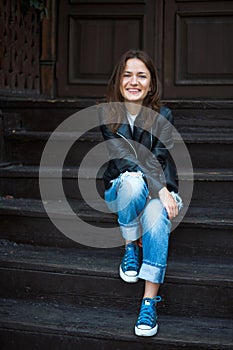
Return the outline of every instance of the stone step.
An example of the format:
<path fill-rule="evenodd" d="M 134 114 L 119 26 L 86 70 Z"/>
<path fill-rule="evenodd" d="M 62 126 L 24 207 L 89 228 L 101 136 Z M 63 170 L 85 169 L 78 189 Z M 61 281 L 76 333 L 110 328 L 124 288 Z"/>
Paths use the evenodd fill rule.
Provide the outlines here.
<path fill-rule="evenodd" d="M 110 213 L 106 213 L 101 210 L 105 208 L 104 203 L 93 203 L 97 209 L 90 208 L 87 204 L 80 201 L 70 201 L 71 209 L 79 215 L 80 219 L 77 223 L 77 218 L 72 216 L 74 214 L 63 207 L 63 202 L 49 202 L 45 203 L 47 210 L 50 214 L 52 220 L 56 219 L 58 224 L 65 222 L 69 225 L 74 225 L 74 236 L 64 233 L 51 222 L 40 200 L 7 198 L 2 198 L 0 202 L 1 230 L 1 238 L 21 243 L 28 243 L 38 245 L 65 247 L 79 247 L 78 242 L 82 244 L 92 246 L 90 242 L 97 242 L 97 246 L 102 247 L 105 239 L 108 247 L 112 247 L 122 245 L 121 234 L 118 228 L 115 215 Z M 172 233 L 170 239 L 170 255 L 176 257 L 187 257 L 195 255 L 198 257 L 214 257 L 218 262 L 222 256 L 227 257 L 232 257 L 233 223 L 232 217 L 233 212 L 232 208 L 212 208 L 209 204 L 205 207 L 198 204 L 190 208 L 181 222 Z M 116 241 L 111 241 L 112 237 L 109 231 L 113 227 L 115 227 L 114 237 Z M 172 223 L 176 226 L 176 220 Z"/>
<path fill-rule="evenodd" d="M 232 336 L 232 321 L 219 318 L 217 319 L 202 318 L 197 316 L 187 317 L 174 317 L 161 315 L 159 318 L 159 332 L 155 337 L 145 338 L 136 337 L 133 330 L 137 315 L 127 310 L 109 309 L 107 302 L 101 306 L 90 307 L 78 305 L 78 300 L 76 305 L 72 305 L 25 300 L 0 299 L 0 312 L 1 316 L 0 327 L 0 331 L 2 350 L 24 349 L 34 349 L 35 345 L 39 349 L 50 350 L 54 348 L 57 350 L 74 350 L 78 349 L 87 350 L 91 349 L 112 350 L 120 349 L 123 350 L 133 349 L 137 350 L 152 349 L 164 350 L 185 349 L 193 350 L 200 349 L 206 350 L 215 349 L 223 350 L 232 349 L 233 345 Z"/>
<path fill-rule="evenodd" d="M 128 284 L 122 281 L 118 275 L 118 269 L 123 253 L 123 248 L 107 249 L 62 249 L 47 247 L 36 247 L 4 241 L 0 241 L 0 270 L 1 286 L 0 297 L 21 298 L 26 298 L 60 302 L 76 303 L 90 305 L 101 305 L 106 302 L 114 308 L 120 309 L 131 308 L 135 301 L 139 303 L 143 292 L 143 280 L 135 284 Z M 233 265 L 233 259 L 222 259 L 222 263 L 218 263 L 213 259 L 199 259 L 192 257 L 188 259 L 169 259 L 165 281 L 160 291 L 164 301 L 161 305 L 162 312 L 167 315 L 215 317 L 231 318 L 233 310 L 233 302 L 232 298 L 233 280 L 231 273 Z M 213 308 L 213 299 L 218 300 L 218 308 Z"/>
<path fill-rule="evenodd" d="M 196 132 L 190 133 L 185 132 L 182 136 L 190 154 L 194 168 L 229 168 L 229 160 L 231 156 L 233 148 L 233 132 L 223 129 L 210 133 L 208 131 L 201 133 Z M 11 130 L 5 133 L 5 140 L 6 156 L 9 162 L 18 162 L 29 165 L 39 164 L 44 147 L 51 134 L 50 132 L 45 132 L 17 130 Z M 103 140 L 99 131 L 93 131 L 82 135 L 79 133 L 56 133 L 53 143 L 54 148 L 57 152 L 68 145 L 73 145 L 67 155 L 65 162 L 67 166 L 77 166 L 81 162 L 83 158 L 91 149 L 99 144 Z M 184 157 L 182 145 L 177 139 L 175 146 L 176 152 Z M 55 163 L 57 155 L 55 152 L 48 155 L 52 167 Z"/>
<path fill-rule="evenodd" d="M 193 174 L 194 178 L 194 187 L 192 197 L 193 200 L 209 201 L 214 201 L 218 207 L 221 200 L 224 192 L 224 206 L 230 205 L 233 194 L 233 169 L 206 169 L 196 169 Z M 8 195 L 18 198 L 41 198 L 39 184 L 39 166 L 34 166 L 11 165 L 4 167 L 0 167 L 0 195 L 4 197 Z M 62 174 L 62 182 L 66 198 L 81 199 L 83 193 L 87 199 L 97 199 L 97 194 L 90 189 L 92 185 L 96 186 L 99 194 L 103 197 L 104 189 L 104 185 L 102 179 L 102 175 L 103 171 L 99 172 L 95 180 L 97 170 L 93 167 L 81 168 L 64 168 Z M 47 168 L 40 168 L 40 176 L 44 180 L 51 190 L 51 196 L 47 199 L 55 199 L 57 194 L 57 187 L 61 177 L 59 170 L 56 168 L 45 167 Z M 188 189 L 191 185 L 192 177 L 184 171 L 183 173 L 179 174 L 180 184 L 182 183 L 180 194 L 185 202 L 190 193 Z M 81 194 L 80 192 L 81 185 Z"/>

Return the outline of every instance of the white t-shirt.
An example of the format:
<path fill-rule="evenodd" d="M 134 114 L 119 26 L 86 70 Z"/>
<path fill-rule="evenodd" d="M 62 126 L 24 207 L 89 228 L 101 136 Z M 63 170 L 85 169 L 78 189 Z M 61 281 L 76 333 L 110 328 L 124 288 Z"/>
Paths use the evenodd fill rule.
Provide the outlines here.
<path fill-rule="evenodd" d="M 134 124 L 135 120 L 137 116 L 137 114 L 134 115 L 130 114 L 127 110 L 127 118 L 132 132 L 133 134 Z"/>

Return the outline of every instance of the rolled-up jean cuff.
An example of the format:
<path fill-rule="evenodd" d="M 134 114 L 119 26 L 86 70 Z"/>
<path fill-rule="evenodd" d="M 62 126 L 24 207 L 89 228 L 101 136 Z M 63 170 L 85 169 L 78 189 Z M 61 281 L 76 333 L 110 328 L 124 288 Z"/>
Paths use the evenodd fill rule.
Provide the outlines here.
<path fill-rule="evenodd" d="M 141 266 L 139 274 L 139 278 L 143 279 L 144 280 L 149 281 L 153 283 L 163 283 L 164 281 L 165 274 L 166 270 L 166 267 L 162 267 L 154 266 L 147 264 L 144 261 Z"/>
<path fill-rule="evenodd" d="M 128 226 L 130 225 L 125 226 L 119 223 L 123 238 L 130 241 L 134 241 L 140 238 L 141 236 L 141 232 L 140 228 L 138 224 L 136 225 Z"/>

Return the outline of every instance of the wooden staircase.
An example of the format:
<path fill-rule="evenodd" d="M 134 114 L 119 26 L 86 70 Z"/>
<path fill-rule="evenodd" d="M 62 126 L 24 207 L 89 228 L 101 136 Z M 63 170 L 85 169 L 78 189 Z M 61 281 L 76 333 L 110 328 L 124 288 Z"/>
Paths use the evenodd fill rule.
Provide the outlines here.
<path fill-rule="evenodd" d="M 194 191 L 191 205 L 184 219 L 171 235 L 168 267 L 165 282 L 161 289 L 162 302 L 158 308 L 160 329 L 156 338 L 137 338 L 133 332 L 143 290 L 143 281 L 133 285 L 124 283 L 118 276 L 118 268 L 123 252 L 123 247 L 107 249 L 86 247 L 69 239 L 54 226 L 49 219 L 40 198 L 38 175 L 40 158 L 45 144 L 51 132 L 66 118 L 78 110 L 90 106 L 94 101 L 30 101 L 0 102 L 2 112 L 0 128 L 2 139 L 0 144 L 2 157 L 0 167 L 0 281 L 0 346 L 2 350 L 20 349 L 93 350 L 164 349 L 168 350 L 185 348 L 189 350 L 200 349 L 233 349 L 233 299 L 232 254 L 233 232 L 233 210 L 232 206 L 233 184 L 233 166 L 232 162 L 233 140 L 232 103 L 169 103 L 175 115 L 176 127 L 183 137 L 190 152 L 194 168 Z M 83 202 L 77 186 L 77 168 L 82 157 L 92 147 L 102 141 L 99 131 L 90 133 L 76 143 L 65 164 L 63 175 L 63 185 L 73 209 L 84 220 L 97 226 L 110 227 L 116 224 L 116 218 L 111 214 L 104 214 L 93 210 Z M 51 186 L 56 185 L 57 170 L 52 167 L 44 170 L 43 175 L 51 179 Z M 182 175 L 188 186 L 190 180 L 185 171 Z M 99 188 L 104 190 L 100 177 L 97 181 Z M 65 218 L 69 220 L 68 214 L 62 213 Z"/>

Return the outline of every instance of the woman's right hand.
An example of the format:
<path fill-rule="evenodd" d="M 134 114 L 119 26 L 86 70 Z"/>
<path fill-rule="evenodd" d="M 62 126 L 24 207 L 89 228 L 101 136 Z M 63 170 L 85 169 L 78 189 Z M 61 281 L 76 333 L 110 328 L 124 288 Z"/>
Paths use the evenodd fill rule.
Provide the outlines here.
<path fill-rule="evenodd" d="M 163 187 L 159 192 L 159 196 L 162 203 L 166 210 L 167 210 L 168 216 L 170 220 L 174 218 L 178 215 L 178 207 L 176 202 L 171 194 L 166 187 Z"/>

